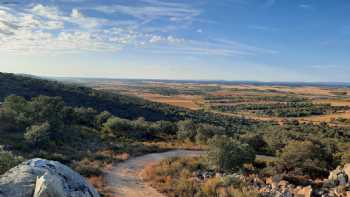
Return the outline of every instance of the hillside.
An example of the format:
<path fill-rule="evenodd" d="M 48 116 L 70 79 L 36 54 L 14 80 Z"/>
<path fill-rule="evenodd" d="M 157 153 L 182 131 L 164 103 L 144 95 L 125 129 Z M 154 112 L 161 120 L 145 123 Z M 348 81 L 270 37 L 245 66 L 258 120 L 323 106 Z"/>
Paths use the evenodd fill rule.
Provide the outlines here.
<path fill-rule="evenodd" d="M 66 104 L 75 107 L 89 107 L 94 108 L 99 111 L 108 111 L 114 115 L 124 118 L 134 119 L 139 117 L 143 117 L 147 120 L 155 121 L 158 120 L 173 120 L 178 118 L 170 113 L 166 113 L 167 110 L 171 110 L 171 107 L 150 102 L 140 99 L 132 97 L 120 95 L 115 93 L 109 93 L 101 91 L 97 91 L 90 88 L 77 86 L 53 81 L 26 76 L 4 73 L 0 73 L 0 102 L 4 101 L 4 98 L 10 95 L 15 95 L 22 96 L 27 99 L 31 98 L 35 96 L 43 95 L 52 97 L 57 96 L 62 97 Z"/>
<path fill-rule="evenodd" d="M 267 180 L 271 177 L 283 175 L 282 179 L 288 181 L 293 180 L 293 184 L 303 186 L 304 177 L 315 180 L 326 178 L 331 170 L 341 164 L 350 163 L 349 154 L 350 126 L 348 120 L 336 120 L 343 124 L 320 123 L 322 124 L 303 123 L 287 119 L 280 124 L 273 121 L 259 121 L 212 112 L 204 109 L 195 111 L 160 103 L 155 103 L 131 96 L 123 95 L 117 91 L 100 90 L 27 76 L 0 73 L 0 131 L 2 137 L 0 141 L 0 175 L 24 160 L 39 157 L 45 159 L 58 161 L 69 166 L 91 180 L 101 193 L 108 194 L 103 178 L 102 169 L 131 157 L 174 149 L 184 148 L 208 147 L 209 152 L 204 160 L 167 160 L 158 167 L 148 169 L 149 177 L 160 182 L 150 182 L 160 191 L 182 193 L 181 185 L 195 184 L 200 187 L 193 187 L 194 191 L 184 191 L 189 193 L 205 191 L 209 196 L 215 196 L 201 186 L 217 188 L 210 181 L 216 181 L 215 177 L 207 176 L 199 182 L 191 182 L 196 177 L 187 176 L 196 173 L 200 178 L 202 173 L 233 173 L 240 169 L 262 180 Z M 273 99 L 284 102 L 291 100 L 295 102 L 296 97 L 265 97 L 261 96 L 241 97 L 233 96 L 232 99 L 255 100 Z M 166 186 L 162 172 L 158 174 L 158 169 L 167 169 L 173 172 L 182 172 L 178 167 L 190 173 L 172 173 Z M 180 189 L 179 191 L 166 189 L 168 186 Z M 293 106 L 293 110 L 299 111 L 305 109 Z M 254 192 L 256 188 L 248 188 Z M 213 90 L 205 87 L 207 91 Z"/>
<path fill-rule="evenodd" d="M 187 119 L 193 119 L 196 123 L 204 122 L 221 126 L 236 131 L 242 126 L 250 126 L 257 122 L 250 121 L 244 118 L 231 117 L 202 111 L 193 111 L 182 108 L 144 100 L 144 99 L 131 96 L 123 95 L 114 92 L 98 90 L 86 87 L 54 81 L 27 76 L 4 73 L 0 73 L 0 103 L 8 96 L 13 95 L 21 96 L 27 99 L 37 96 L 42 95 L 53 97 L 57 96 L 62 98 L 66 104 L 66 105 L 76 107 L 88 107 L 93 108 L 100 112 L 107 111 L 118 117 L 130 119 L 135 119 L 141 117 L 149 121 L 155 121 L 162 120 L 175 121 Z"/>

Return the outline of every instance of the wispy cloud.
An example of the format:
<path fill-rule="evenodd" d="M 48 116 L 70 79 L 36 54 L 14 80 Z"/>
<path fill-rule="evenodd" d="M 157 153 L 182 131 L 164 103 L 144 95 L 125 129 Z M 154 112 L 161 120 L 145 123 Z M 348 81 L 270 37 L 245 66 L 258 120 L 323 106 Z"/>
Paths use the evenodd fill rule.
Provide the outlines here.
<path fill-rule="evenodd" d="M 85 0 L 53 0 L 44 2 L 30 0 L 23 2 L 21 1 L 15 4 L 0 4 L 0 51 L 42 53 L 91 51 L 117 51 L 128 45 L 138 46 L 146 43 L 159 42 L 157 39 L 162 34 L 175 31 L 179 28 L 185 28 L 184 24 L 190 24 L 196 17 L 200 15 L 201 11 L 186 3 L 173 3 L 168 1 L 158 0 L 141 0 L 126 4 L 120 1 L 112 1 L 111 5 L 105 6 L 94 1 L 94 4 L 82 3 Z M 173 44 L 181 39 L 169 34 L 168 34 L 165 39 L 161 38 L 161 43 L 166 43 Z M 155 25 L 144 25 L 154 20 L 168 20 L 167 24 L 154 26 Z M 93 10 L 104 13 L 106 17 L 86 15 L 88 10 Z M 122 20 L 112 20 L 113 16 L 122 14 L 128 16 Z M 72 3 L 70 7 L 65 7 L 59 2 Z"/>
<path fill-rule="evenodd" d="M 202 10 L 188 3 L 162 0 L 139 0 L 129 4 L 119 1 L 110 1 L 114 3 L 107 6 L 99 4 L 80 3 L 85 0 L 51 0 L 49 5 L 35 1 L 28 1 L 25 5 L 22 1 L 20 6 L 13 5 L 9 6 L 4 5 L 0 6 L 0 51 L 5 51 L 17 53 L 70 53 L 91 51 L 106 52 L 115 52 L 121 50 L 127 46 L 137 47 L 152 52 L 175 54 L 208 55 L 223 56 L 252 55 L 262 53 L 275 54 L 275 51 L 252 46 L 228 40 L 212 39 L 205 41 L 176 36 L 176 31 L 182 28 L 186 28 L 195 21 L 199 21 Z M 58 2 L 74 3 L 69 6 L 63 7 Z M 190 30 L 199 33 L 204 31 L 196 25 L 196 30 Z M 98 15 L 89 15 L 91 11 L 101 13 Z M 154 21 L 161 21 L 155 24 Z"/>
<path fill-rule="evenodd" d="M 300 7 L 298 8 L 307 9 L 305 10 L 310 9 L 314 9 L 314 7 L 312 5 L 308 4 L 302 4 L 298 5 Z"/>
<path fill-rule="evenodd" d="M 345 67 L 341 65 L 330 64 L 326 64 L 322 65 L 320 64 L 318 65 L 312 65 L 311 68 L 318 69 L 333 69 Z"/>
<path fill-rule="evenodd" d="M 155 0 L 141 0 L 142 4 L 132 5 L 124 5 L 118 4 L 110 6 L 99 6 L 93 9 L 106 13 L 111 14 L 117 13 L 129 15 L 141 20 L 148 21 L 155 20 L 161 18 L 166 18 L 172 21 L 184 21 L 191 20 L 196 16 L 200 15 L 201 11 L 192 7 L 187 4 L 181 3 L 171 3 L 163 1 Z"/>
<path fill-rule="evenodd" d="M 64 12 L 57 7 L 53 6 L 47 6 L 40 4 L 36 4 L 28 7 L 19 9 L 3 8 L 0 9 L 0 17 L 3 21 L 0 21 L 0 50 L 3 51 L 30 53 L 76 52 L 83 51 L 115 51 L 121 49 L 125 43 L 131 42 L 138 34 L 130 28 L 118 26 L 113 26 L 108 28 L 104 28 L 104 24 L 110 23 L 105 19 L 91 17 L 87 17 L 77 9 L 73 9 L 69 12 Z"/>
<path fill-rule="evenodd" d="M 220 39 L 210 40 L 206 41 L 192 40 L 179 40 L 175 39 L 172 43 L 176 45 L 158 45 L 157 46 L 158 42 L 154 42 L 153 41 L 154 45 L 148 47 L 148 52 L 157 53 L 175 54 L 179 55 L 183 54 L 184 55 L 203 55 L 208 56 L 206 55 L 213 56 L 253 56 L 259 54 L 268 54 L 272 55 L 278 53 L 277 51 L 261 48 L 233 41 Z M 157 40 L 161 41 L 162 39 L 158 38 Z"/>

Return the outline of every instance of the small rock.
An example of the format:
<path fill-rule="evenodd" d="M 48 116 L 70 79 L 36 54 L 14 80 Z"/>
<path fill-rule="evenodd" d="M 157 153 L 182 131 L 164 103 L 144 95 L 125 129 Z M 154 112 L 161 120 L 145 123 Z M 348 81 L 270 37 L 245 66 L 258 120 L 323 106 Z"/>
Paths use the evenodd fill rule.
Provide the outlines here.
<path fill-rule="evenodd" d="M 339 185 L 346 185 L 348 180 L 348 178 L 346 174 L 345 173 L 341 173 L 339 174 L 338 174 L 337 178 Z"/>
<path fill-rule="evenodd" d="M 313 191 L 311 186 L 307 186 L 309 187 L 304 187 L 300 189 L 297 188 L 297 191 L 295 192 L 296 196 L 301 195 L 299 196 L 307 197 L 311 197 L 312 195 L 312 191 Z"/>
<path fill-rule="evenodd" d="M 350 177 L 350 164 L 345 164 L 343 168 L 344 173 L 349 177 Z"/>

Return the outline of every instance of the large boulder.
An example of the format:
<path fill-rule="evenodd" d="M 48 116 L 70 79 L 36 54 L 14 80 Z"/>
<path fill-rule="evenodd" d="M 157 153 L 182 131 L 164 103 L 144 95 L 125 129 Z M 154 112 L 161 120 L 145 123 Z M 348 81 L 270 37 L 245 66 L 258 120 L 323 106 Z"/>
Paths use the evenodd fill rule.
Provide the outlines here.
<path fill-rule="evenodd" d="M 80 175 L 68 167 L 58 162 L 37 158 L 25 162 L 13 168 L 0 177 L 0 197 L 99 197 L 99 195 L 95 189 Z"/>

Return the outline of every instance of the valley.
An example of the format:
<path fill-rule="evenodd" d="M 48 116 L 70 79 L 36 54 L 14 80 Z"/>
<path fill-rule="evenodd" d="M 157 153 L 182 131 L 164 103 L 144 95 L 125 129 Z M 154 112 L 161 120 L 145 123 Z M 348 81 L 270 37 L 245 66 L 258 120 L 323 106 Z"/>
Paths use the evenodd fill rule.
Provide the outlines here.
<path fill-rule="evenodd" d="M 310 187 L 313 193 L 335 194 L 339 187 L 346 186 L 347 182 L 339 182 L 339 177 L 332 176 L 333 171 L 349 163 L 350 139 L 349 98 L 347 86 L 305 86 L 289 84 L 280 85 L 248 84 L 232 84 L 213 82 L 177 82 L 132 80 L 90 79 L 48 79 L 0 73 L 1 103 L 0 112 L 1 152 L 0 169 L 2 173 L 25 160 L 38 157 L 61 162 L 85 176 L 102 196 L 135 196 L 137 192 L 143 191 L 162 196 L 222 196 L 229 195 L 246 196 L 275 195 L 280 192 L 299 193 Z M 201 157 L 185 158 L 186 151 L 201 151 Z M 274 185 L 281 184 L 284 180 L 288 188 L 276 189 Z M 141 179 L 138 174 L 141 168 L 145 170 Z M 294 186 L 300 189 L 287 189 Z M 277 183 L 269 181 L 276 178 Z M 339 173 L 348 173 L 340 170 Z"/>

